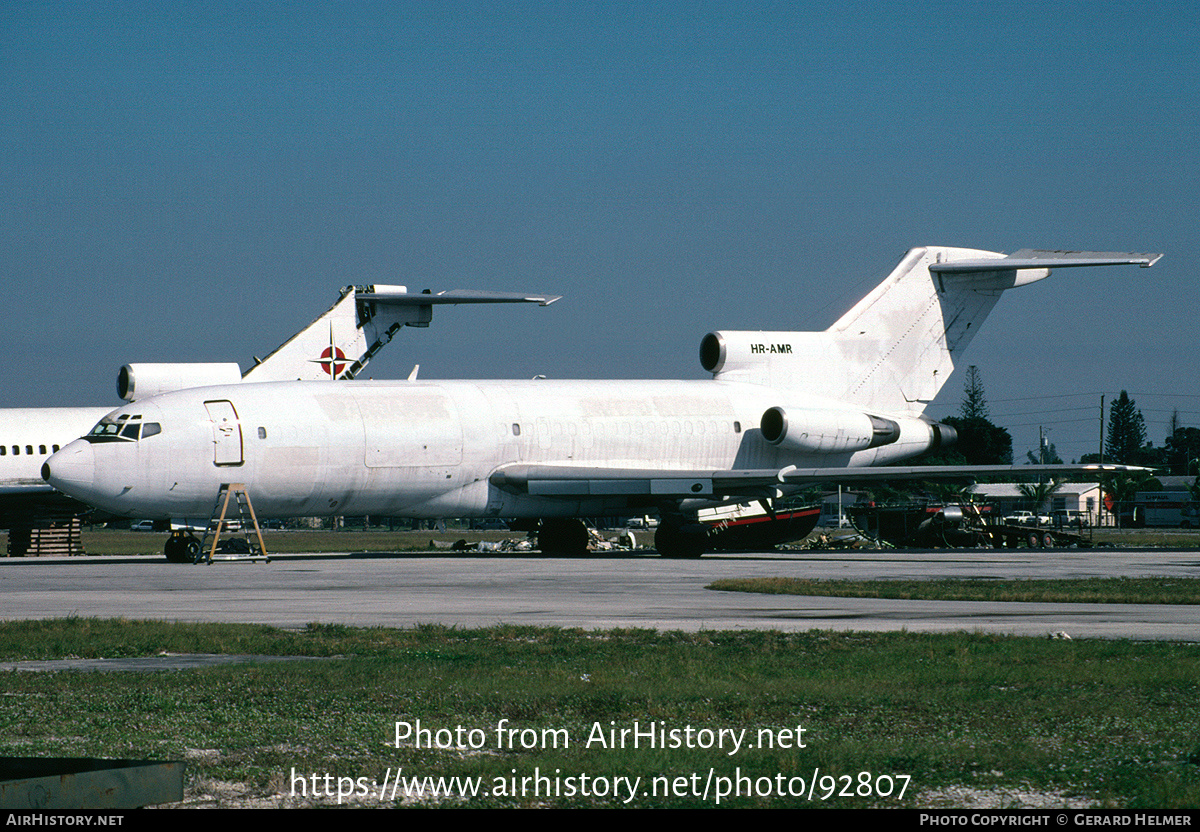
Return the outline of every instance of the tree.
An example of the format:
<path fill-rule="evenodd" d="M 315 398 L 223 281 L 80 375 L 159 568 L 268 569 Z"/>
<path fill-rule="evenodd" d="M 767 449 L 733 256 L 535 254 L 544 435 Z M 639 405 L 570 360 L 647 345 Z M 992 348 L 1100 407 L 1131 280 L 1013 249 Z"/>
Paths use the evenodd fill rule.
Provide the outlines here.
<path fill-rule="evenodd" d="M 1041 464 L 1054 465 L 1059 465 L 1064 464 L 1063 460 L 1057 453 L 1054 443 L 1047 441 L 1040 455 L 1031 450 L 1026 453 L 1028 464 L 1035 465 Z"/>
<path fill-rule="evenodd" d="M 961 457 L 961 464 L 976 465 L 1009 465 L 1013 462 L 1012 439 L 1008 431 L 991 423 L 988 419 L 981 417 L 964 418 L 948 417 L 941 421 L 955 429 L 958 435 L 957 443 L 949 450 Z M 945 464 L 960 464 L 957 460 Z"/>
<path fill-rule="evenodd" d="M 963 399 L 960 405 L 960 415 L 943 418 L 941 422 L 955 429 L 958 438 L 953 446 L 923 458 L 921 464 L 964 465 L 1012 465 L 1013 457 L 1011 436 L 1006 429 L 997 426 L 988 419 L 988 408 L 980 374 L 976 365 L 971 365 L 968 370 Z"/>
<path fill-rule="evenodd" d="M 1197 467 L 1200 462 L 1200 428 L 1190 427 L 1177 427 L 1164 443 L 1168 467 L 1172 474 L 1191 475 L 1197 472 Z"/>
<path fill-rule="evenodd" d="M 1034 514 L 1048 510 L 1051 496 L 1061 487 L 1061 482 L 1051 479 L 1044 482 L 1018 484 L 1018 489 L 1025 498 L 1031 502 Z"/>
<path fill-rule="evenodd" d="M 976 365 L 969 365 L 966 380 L 964 386 L 964 396 L 960 408 L 960 414 L 963 419 L 972 419 L 977 418 L 988 419 L 990 415 L 986 400 L 980 373 Z"/>
<path fill-rule="evenodd" d="M 1162 484 L 1148 472 L 1121 473 L 1101 475 L 1101 487 L 1106 508 L 1114 513 L 1120 525 L 1122 515 L 1129 515 L 1129 506 L 1138 491 L 1162 491 Z"/>
<path fill-rule="evenodd" d="M 1146 443 L 1146 431 L 1143 416 L 1123 389 L 1118 398 L 1113 403 L 1110 410 L 1108 431 L 1105 447 L 1107 461 L 1119 464 L 1134 464 Z"/>

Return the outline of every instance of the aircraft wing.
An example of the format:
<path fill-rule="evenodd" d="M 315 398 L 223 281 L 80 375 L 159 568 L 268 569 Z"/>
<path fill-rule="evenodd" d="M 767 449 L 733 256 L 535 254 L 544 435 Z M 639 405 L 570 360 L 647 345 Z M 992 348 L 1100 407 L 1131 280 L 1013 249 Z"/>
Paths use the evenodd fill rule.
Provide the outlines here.
<path fill-rule="evenodd" d="M 13 479 L 0 482 L 0 498 L 23 495 L 42 495 L 55 492 L 53 488 L 43 480 L 23 479 Z"/>
<path fill-rule="evenodd" d="M 734 496 L 760 497 L 776 495 L 775 490 L 784 486 L 801 486 L 819 483 L 857 483 L 892 480 L 954 480 L 971 481 L 982 476 L 1044 475 L 1057 476 L 1099 475 L 1109 473 L 1151 471 L 1142 467 L 1107 464 L 1059 465 L 919 466 L 797 468 L 793 465 L 780 469 L 688 470 L 618 468 L 519 464 L 501 467 L 488 478 L 494 486 L 517 493 L 572 499 L 609 496 L 641 496 L 664 499 L 707 498 Z"/>
<path fill-rule="evenodd" d="M 755 469 L 724 471 L 700 470 L 632 469 L 518 464 L 501 467 L 490 476 L 489 481 L 499 488 L 532 495 L 571 498 L 603 496 L 645 496 L 668 499 L 688 497 L 711 497 L 717 495 L 773 493 L 781 484 L 778 469 Z"/>

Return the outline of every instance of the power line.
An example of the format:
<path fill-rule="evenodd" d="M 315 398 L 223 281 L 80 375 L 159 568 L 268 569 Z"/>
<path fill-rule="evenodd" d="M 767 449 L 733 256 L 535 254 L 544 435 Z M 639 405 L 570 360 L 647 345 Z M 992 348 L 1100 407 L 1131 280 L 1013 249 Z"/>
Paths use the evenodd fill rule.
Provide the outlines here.
<path fill-rule="evenodd" d="M 1119 394 L 1120 390 L 1104 390 L 1100 391 L 1060 394 L 1046 394 L 1031 396 L 1002 399 L 988 399 L 990 404 L 1009 402 L 1035 401 L 1049 399 L 1088 397 L 1097 398 L 1102 395 L 1111 396 Z M 1200 399 L 1200 394 L 1141 392 L 1134 394 L 1127 388 L 1122 388 L 1134 399 L 1149 397 Z"/>

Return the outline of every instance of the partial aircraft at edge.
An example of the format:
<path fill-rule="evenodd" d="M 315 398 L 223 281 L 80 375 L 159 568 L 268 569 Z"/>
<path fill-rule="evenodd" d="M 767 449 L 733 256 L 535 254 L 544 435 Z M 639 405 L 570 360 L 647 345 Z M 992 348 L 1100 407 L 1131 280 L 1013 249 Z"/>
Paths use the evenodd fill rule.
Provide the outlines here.
<path fill-rule="evenodd" d="M 696 511 L 748 499 L 768 502 L 815 483 L 963 475 L 963 467 L 870 468 L 914 457 L 955 439 L 952 429 L 925 419 L 923 411 L 949 377 L 966 346 L 1003 291 L 1044 279 L 1052 268 L 1127 264 L 1151 267 L 1158 254 L 1021 250 L 1012 255 L 960 248 L 912 248 L 885 280 L 824 332 L 720 331 L 701 340 L 700 361 L 712 380 L 417 381 L 365 382 L 333 386 L 310 382 L 246 383 L 166 393 L 114 411 L 89 435 L 53 455 L 42 471 L 48 482 L 66 493 L 119 515 L 153 518 L 202 515 L 211 509 L 221 483 L 243 482 L 260 516 L 359 515 L 520 518 L 540 522 L 542 550 L 578 554 L 586 545 L 583 517 L 657 512 L 661 519 L 654 544 L 666 556 L 700 556 L 711 544 L 696 522 Z M 1000 466 L 987 472 L 1096 472 L 1101 466 Z"/>
<path fill-rule="evenodd" d="M 547 306 L 560 296 L 459 290 L 438 293 L 408 292 L 405 286 L 371 285 L 344 287 L 337 301 L 323 314 L 243 374 L 237 363 L 147 363 L 123 365 L 118 374 L 117 391 L 120 398 L 130 402 L 171 391 L 195 387 L 286 380 L 353 379 L 374 355 L 393 338 L 402 326 L 429 326 L 433 305 L 528 302 Z M 80 513 L 87 508 L 54 492 L 41 475 L 41 467 L 51 453 L 91 430 L 114 407 L 0 408 L 0 528 L 36 527 Z"/>

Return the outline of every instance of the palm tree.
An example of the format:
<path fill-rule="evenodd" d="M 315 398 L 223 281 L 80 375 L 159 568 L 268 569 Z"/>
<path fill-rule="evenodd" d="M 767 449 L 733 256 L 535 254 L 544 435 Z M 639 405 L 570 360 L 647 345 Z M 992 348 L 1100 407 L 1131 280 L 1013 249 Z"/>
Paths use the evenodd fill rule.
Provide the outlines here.
<path fill-rule="evenodd" d="M 1106 498 L 1106 504 L 1111 501 L 1111 510 L 1119 524 L 1123 508 L 1133 501 L 1138 491 L 1162 490 L 1161 483 L 1146 470 L 1132 473 L 1119 473 L 1101 476 L 1102 491 Z"/>
<path fill-rule="evenodd" d="M 1047 508 L 1052 494 L 1060 488 L 1062 482 L 1052 479 L 1046 482 L 1028 483 L 1018 483 L 1018 489 L 1022 495 L 1033 503 L 1033 512 L 1037 514 Z"/>

